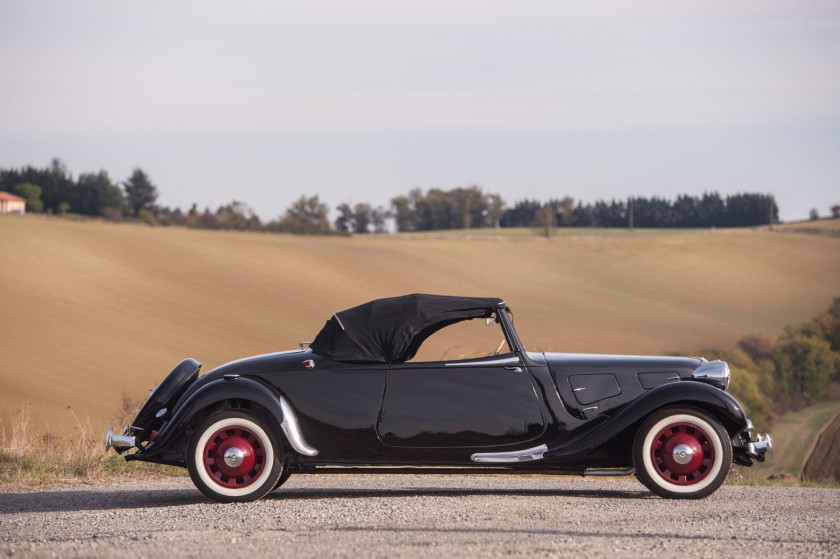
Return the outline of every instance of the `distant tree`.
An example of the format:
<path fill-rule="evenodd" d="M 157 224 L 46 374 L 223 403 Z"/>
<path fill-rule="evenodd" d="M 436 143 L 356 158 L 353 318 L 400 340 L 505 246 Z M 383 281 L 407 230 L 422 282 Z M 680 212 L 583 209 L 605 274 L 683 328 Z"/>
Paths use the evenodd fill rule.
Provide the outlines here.
<path fill-rule="evenodd" d="M 226 229 L 241 230 L 262 230 L 262 225 L 259 218 L 251 208 L 243 202 L 233 200 L 229 205 L 222 206 L 217 210 L 216 215 L 219 219 L 220 227 Z"/>
<path fill-rule="evenodd" d="M 812 208 L 809 213 L 809 219 L 813 221 L 818 219 L 820 218 L 818 210 L 816 208 Z"/>
<path fill-rule="evenodd" d="M 26 211 L 28 212 L 39 213 L 43 211 L 43 203 L 41 199 L 42 190 L 39 186 L 29 183 L 22 183 L 15 186 L 12 190 L 13 193 L 25 199 L 26 201 Z"/>
<path fill-rule="evenodd" d="M 311 197 L 302 196 L 287 209 L 285 214 L 279 222 L 279 230 L 297 234 L 327 234 L 331 232 L 328 217 L 329 207 L 316 195 Z"/>
<path fill-rule="evenodd" d="M 832 215 L 833 218 L 840 218 L 840 204 L 837 204 L 830 207 Z"/>
<path fill-rule="evenodd" d="M 196 221 L 196 227 L 203 229 L 221 229 L 223 226 L 222 222 L 218 215 L 210 212 L 209 208 L 205 208 L 204 212 L 198 215 Z"/>
<path fill-rule="evenodd" d="M 539 201 L 525 199 L 515 203 L 513 207 L 504 210 L 500 221 L 501 227 L 530 227 L 536 224 L 536 212 L 543 206 Z"/>
<path fill-rule="evenodd" d="M 723 225 L 722 218 L 725 212 L 725 204 L 720 195 L 716 192 L 706 192 L 700 199 L 697 209 L 698 226 L 705 227 L 718 226 Z"/>
<path fill-rule="evenodd" d="M 73 205 L 76 212 L 89 215 L 101 215 L 104 208 L 113 208 L 121 212 L 126 210 L 126 201 L 120 188 L 111 181 L 107 172 L 103 170 L 97 173 L 83 173 L 79 175 L 73 199 Z"/>
<path fill-rule="evenodd" d="M 572 214 L 571 225 L 577 227 L 587 227 L 595 225 L 592 213 L 591 205 L 585 205 L 579 201 Z"/>
<path fill-rule="evenodd" d="M 552 206 L 547 205 L 536 211 L 536 218 L 537 224 L 543 232 L 543 234 L 546 238 L 550 238 L 555 225 L 556 213 Z"/>
<path fill-rule="evenodd" d="M 391 207 L 396 224 L 397 230 L 401 232 L 416 230 L 416 215 L 412 201 L 408 196 L 397 196 L 391 200 Z"/>
<path fill-rule="evenodd" d="M 392 214 L 385 208 L 380 206 L 373 209 L 371 213 L 371 220 L 375 233 L 382 233 L 386 232 L 386 219 Z"/>
<path fill-rule="evenodd" d="M 138 215 L 141 209 L 152 210 L 158 197 L 158 192 L 156 187 L 152 184 L 147 175 L 141 168 L 135 168 L 128 180 L 123 183 L 127 204 L 129 209 L 133 215 Z"/>
<path fill-rule="evenodd" d="M 489 227 L 499 228 L 501 220 L 505 210 L 505 203 L 499 194 L 487 194 L 487 218 Z"/>
<path fill-rule="evenodd" d="M 353 231 L 354 227 L 354 216 L 353 211 L 349 204 L 343 203 L 336 208 L 339 214 L 335 221 L 335 226 L 338 231 L 348 233 Z"/>
<path fill-rule="evenodd" d="M 353 213 L 354 222 L 353 223 L 353 231 L 356 233 L 369 233 L 369 227 L 372 223 L 372 208 L 370 204 L 366 203 L 359 203 L 354 206 Z"/>
<path fill-rule="evenodd" d="M 70 211 L 71 207 L 69 203 L 67 202 L 60 202 L 57 209 L 60 215 L 64 215 L 68 213 Z"/>
<path fill-rule="evenodd" d="M 568 196 L 566 196 L 560 200 L 559 204 L 561 219 L 561 224 L 564 226 L 568 226 L 571 224 L 572 216 L 574 208 L 574 199 Z"/>

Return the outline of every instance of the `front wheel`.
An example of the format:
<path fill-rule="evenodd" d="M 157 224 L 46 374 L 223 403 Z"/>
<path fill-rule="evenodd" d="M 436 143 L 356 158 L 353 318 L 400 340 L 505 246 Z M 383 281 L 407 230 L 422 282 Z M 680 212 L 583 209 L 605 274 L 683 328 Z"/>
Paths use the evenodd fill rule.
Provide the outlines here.
<path fill-rule="evenodd" d="M 647 488 L 661 497 L 695 499 L 706 497 L 718 489 L 727 476 L 732 460 L 732 446 L 726 431 L 716 419 L 697 409 L 686 407 L 666 408 L 652 415 L 642 425 L 636 435 L 634 446 L 634 460 L 637 476 Z"/>
<path fill-rule="evenodd" d="M 282 473 L 283 467 L 282 447 L 279 442 L 277 436 L 263 419 L 243 409 L 212 414 L 196 430 L 190 442 L 187 455 L 187 463 L 190 476 L 197 488 L 208 497 L 219 502 L 247 502 L 261 498 L 275 487 Z"/>

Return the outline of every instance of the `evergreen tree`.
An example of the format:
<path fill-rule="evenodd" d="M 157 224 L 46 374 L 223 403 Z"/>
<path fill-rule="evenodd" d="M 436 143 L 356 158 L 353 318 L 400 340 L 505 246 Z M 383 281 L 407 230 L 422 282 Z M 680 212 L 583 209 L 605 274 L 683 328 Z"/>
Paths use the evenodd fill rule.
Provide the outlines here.
<path fill-rule="evenodd" d="M 158 197 L 157 188 L 152 184 L 147 175 L 141 168 L 135 168 L 128 180 L 123 183 L 127 204 L 132 215 L 137 215 L 143 209 L 151 211 Z"/>

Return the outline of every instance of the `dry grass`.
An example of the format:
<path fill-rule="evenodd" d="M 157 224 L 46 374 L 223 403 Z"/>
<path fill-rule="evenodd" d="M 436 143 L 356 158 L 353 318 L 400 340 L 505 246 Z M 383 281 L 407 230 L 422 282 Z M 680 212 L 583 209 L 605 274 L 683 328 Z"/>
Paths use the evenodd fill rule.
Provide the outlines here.
<path fill-rule="evenodd" d="M 40 432 L 32 422 L 32 402 L 15 409 L 12 415 L 13 419 L 8 430 L 5 423 L 0 422 L 0 490 L 12 490 L 67 483 L 125 479 L 145 479 L 184 475 L 186 470 L 136 462 L 126 462 L 123 457 L 113 452 L 105 452 L 103 435 L 92 428 L 89 421 L 83 421 L 70 409 L 67 414 L 76 425 L 72 434 L 59 437 Z"/>
<path fill-rule="evenodd" d="M 298 341 L 310 340 L 333 312 L 374 298 L 416 292 L 502 296 L 515 311 L 521 338 L 530 349 L 616 353 L 694 353 L 703 348 L 731 348 L 744 333 L 760 333 L 776 338 L 786 323 L 802 323 L 827 307 L 840 286 L 840 238 L 758 230 L 651 232 L 580 238 L 481 241 L 404 236 L 325 238 L 164 228 L 29 216 L 0 216 L 0 384 L 5 402 L 33 402 L 32 423 L 42 432 L 71 435 L 75 424 L 65 411 L 68 405 L 90 420 L 98 440 L 120 407 L 120 394 L 143 395 L 185 356 L 204 362 L 203 371 L 238 357 L 296 347 Z M 10 425 L 12 409 L 1 415 Z"/>

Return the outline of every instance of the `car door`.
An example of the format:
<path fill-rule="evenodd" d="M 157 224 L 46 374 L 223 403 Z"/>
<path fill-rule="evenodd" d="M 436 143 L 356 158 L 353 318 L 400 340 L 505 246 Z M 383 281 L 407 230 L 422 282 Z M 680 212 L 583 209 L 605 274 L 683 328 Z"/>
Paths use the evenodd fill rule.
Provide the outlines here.
<path fill-rule="evenodd" d="M 378 436 L 384 444 L 394 447 L 486 447 L 517 444 L 537 438 L 545 430 L 545 420 L 528 370 L 516 354 L 465 360 L 395 364 L 389 368 L 377 429 Z"/>

